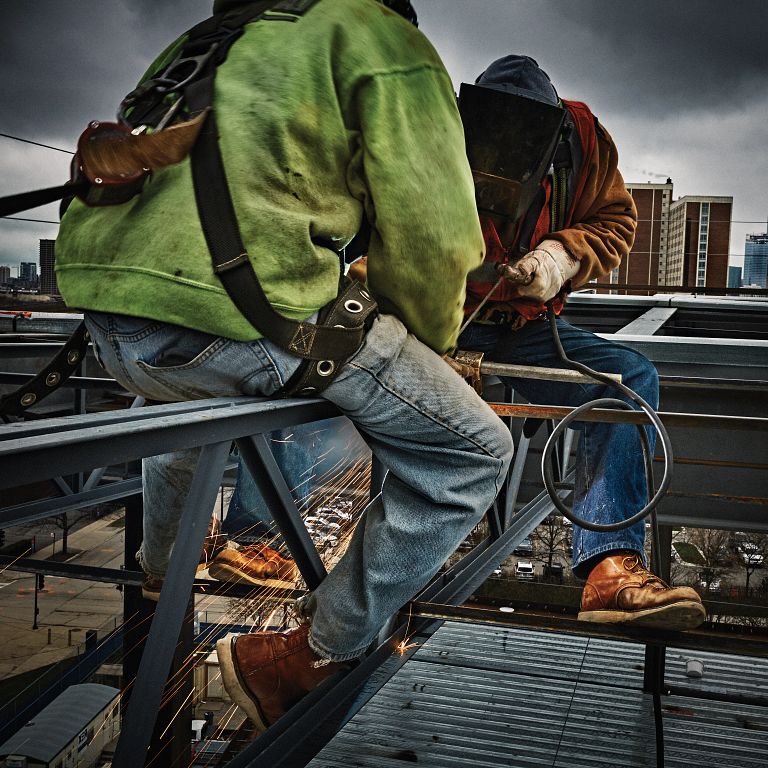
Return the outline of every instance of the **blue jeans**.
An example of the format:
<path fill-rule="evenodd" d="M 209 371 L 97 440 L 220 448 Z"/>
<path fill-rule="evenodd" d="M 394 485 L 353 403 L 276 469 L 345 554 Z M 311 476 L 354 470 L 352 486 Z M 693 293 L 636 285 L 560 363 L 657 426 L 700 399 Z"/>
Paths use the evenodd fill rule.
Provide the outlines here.
<path fill-rule="evenodd" d="M 307 510 L 316 487 L 322 485 L 325 479 L 337 476 L 351 462 L 367 454 L 367 448 L 353 427 L 343 418 L 333 418 L 309 424 L 300 424 L 287 429 L 273 432 L 270 436 L 272 452 L 300 510 Z M 285 543 L 275 526 L 269 509 L 246 466 L 240 461 L 234 490 L 221 529 L 230 538 L 243 543 L 263 541 L 273 548 L 282 549 Z"/>
<path fill-rule="evenodd" d="M 636 426 L 575 422 L 579 435 L 576 459 L 575 489 L 573 511 L 583 519 L 602 524 L 617 522 L 638 512 L 648 500 L 641 444 Z M 623 383 L 635 391 L 655 409 L 658 405 L 658 374 L 652 363 L 639 353 L 575 327 L 558 318 L 557 325 L 562 345 L 568 357 L 601 372 L 622 374 Z M 471 324 L 459 339 L 459 348 L 487 353 L 489 359 L 497 362 L 562 368 L 566 367 L 558 358 L 548 323 L 544 319 L 528 323 L 516 332 L 503 325 Z M 628 528 L 609 533 L 596 533 L 574 526 L 572 563 L 575 574 L 585 579 L 592 564 L 588 561 L 598 555 L 615 550 L 634 550 L 645 560 L 644 547 L 645 527 L 642 521 Z M 577 406 L 600 397 L 613 397 L 630 402 L 616 390 L 601 384 L 577 384 L 505 377 L 517 392 L 532 403 Z M 656 434 L 652 427 L 646 427 L 652 452 Z"/>
<path fill-rule="evenodd" d="M 368 506 L 356 527 L 346 553 L 318 588 L 302 602 L 301 610 L 311 621 L 310 644 L 321 656 L 338 662 L 360 656 L 389 617 L 433 577 L 491 505 L 507 473 L 513 446 L 508 430 L 489 408 L 443 360 L 412 336 L 394 316 L 377 317 L 362 346 L 321 396 L 335 404 L 366 435 L 368 444 L 389 471 L 381 494 Z M 224 396 L 272 395 L 297 367 L 299 360 L 266 341 L 238 342 L 148 320 L 91 313 L 85 319 L 103 366 L 126 388 L 151 399 L 169 400 Z M 144 460 L 145 513 L 141 563 L 149 573 L 164 574 L 199 450 L 186 450 Z"/>

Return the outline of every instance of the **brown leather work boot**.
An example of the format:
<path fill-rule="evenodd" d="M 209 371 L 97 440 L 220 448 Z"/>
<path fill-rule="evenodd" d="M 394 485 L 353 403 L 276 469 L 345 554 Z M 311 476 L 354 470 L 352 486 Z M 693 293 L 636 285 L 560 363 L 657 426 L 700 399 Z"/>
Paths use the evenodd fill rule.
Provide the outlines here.
<path fill-rule="evenodd" d="M 226 535 L 221 533 L 221 526 L 218 518 L 212 517 L 209 523 L 208 532 L 204 541 L 197 568 L 198 572 L 207 568 L 212 558 L 226 546 L 227 539 Z M 164 580 L 163 576 L 152 575 L 145 573 L 142 582 L 142 597 L 158 603 Z"/>
<path fill-rule="evenodd" d="M 684 630 L 696 628 L 704 621 L 706 613 L 698 593 L 690 587 L 670 587 L 646 568 L 637 553 L 625 552 L 606 557 L 593 568 L 583 590 L 579 620 L 609 623 L 623 623 L 666 630 Z"/>
<path fill-rule="evenodd" d="M 204 541 L 199 564 L 198 571 L 207 568 L 218 552 L 225 548 L 228 540 L 227 536 L 221 532 L 221 524 L 217 517 L 212 517 L 209 523 L 208 532 Z"/>
<path fill-rule="evenodd" d="M 258 732 L 264 731 L 323 680 L 340 670 L 349 668 L 348 664 L 330 662 L 317 656 L 308 644 L 309 624 L 305 624 L 286 632 L 258 632 L 227 637 L 217 642 L 216 647 L 224 686 L 233 701 L 243 709 L 256 726 Z"/>
<path fill-rule="evenodd" d="M 227 548 L 220 551 L 209 566 L 209 575 L 215 580 L 233 583 L 243 583 L 270 587 L 293 588 L 298 574 L 294 560 L 282 557 L 278 552 L 263 544 L 254 544 L 233 548 Z"/>

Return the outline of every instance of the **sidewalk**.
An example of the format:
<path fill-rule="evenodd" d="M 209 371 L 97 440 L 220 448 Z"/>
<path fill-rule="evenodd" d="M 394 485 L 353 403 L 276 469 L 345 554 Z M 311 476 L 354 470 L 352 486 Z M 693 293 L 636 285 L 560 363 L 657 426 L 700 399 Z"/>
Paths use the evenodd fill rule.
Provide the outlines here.
<path fill-rule="evenodd" d="M 6 568 L 0 575 L 0 679 L 44 666 L 74 655 L 79 645 L 84 645 L 86 630 L 95 629 L 102 635 L 119 624 L 122 617 L 122 598 L 117 589 L 111 585 L 50 576 L 45 576 L 45 588 L 38 592 L 38 630 L 33 630 L 34 590 L 35 578 L 33 574 L 18 573 Z M 69 536 L 68 549 L 76 553 L 70 561 L 101 567 L 119 568 L 123 561 L 123 528 L 113 524 L 120 515 L 113 513 L 74 532 Z M 33 559 L 44 560 L 62 549 L 58 540 L 29 556 Z"/>

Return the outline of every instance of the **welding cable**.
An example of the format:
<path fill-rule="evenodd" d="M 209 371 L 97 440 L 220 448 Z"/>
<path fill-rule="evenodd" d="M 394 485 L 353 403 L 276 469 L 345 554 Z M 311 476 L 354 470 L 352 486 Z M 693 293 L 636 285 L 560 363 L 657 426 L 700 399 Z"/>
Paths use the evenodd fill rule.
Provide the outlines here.
<path fill-rule="evenodd" d="M 547 314 L 558 356 L 569 367 L 582 373 L 599 382 L 617 389 L 647 415 L 657 432 L 664 456 L 664 470 L 662 479 L 656 492 L 653 487 L 652 460 L 647 433 L 643 425 L 637 425 L 643 451 L 649 502 L 640 511 L 623 521 L 603 524 L 592 522 L 579 517 L 563 503 L 556 492 L 551 457 L 557 439 L 571 424 L 584 414 L 602 407 L 618 408 L 625 410 L 635 410 L 629 403 L 615 398 L 600 398 L 579 406 L 557 424 L 547 442 L 542 457 L 542 474 L 545 486 L 556 508 L 573 523 L 585 529 L 598 532 L 616 531 L 630 526 L 650 515 L 666 493 L 671 482 L 672 468 L 672 448 L 669 436 L 657 413 L 646 401 L 630 388 L 583 364 L 568 358 L 564 350 L 557 330 L 556 317 L 552 304 L 548 303 Z M 654 518 L 654 538 L 657 538 L 657 526 Z"/>

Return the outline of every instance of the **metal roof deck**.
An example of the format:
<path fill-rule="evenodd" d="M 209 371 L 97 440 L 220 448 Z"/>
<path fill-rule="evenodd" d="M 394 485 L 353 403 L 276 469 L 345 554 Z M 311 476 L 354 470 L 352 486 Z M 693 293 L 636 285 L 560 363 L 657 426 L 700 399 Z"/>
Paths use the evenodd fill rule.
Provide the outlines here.
<path fill-rule="evenodd" d="M 430 638 L 311 762 L 311 768 L 396 768 L 411 763 L 437 768 L 480 768 L 487 766 L 578 768 L 609 766 L 653 768 L 656 764 L 652 696 L 642 693 L 644 649 L 639 645 L 498 627 L 447 623 Z M 767 708 L 691 697 L 669 696 L 662 697 L 666 768 L 688 768 L 699 765 L 735 768 L 766 768 L 768 764 L 768 712 Z M 768 661 L 721 654 L 695 654 L 706 665 L 702 680 L 685 678 L 685 660 L 693 654 L 669 648 L 667 682 L 685 681 L 687 687 L 718 694 L 745 692 L 768 694 Z"/>

